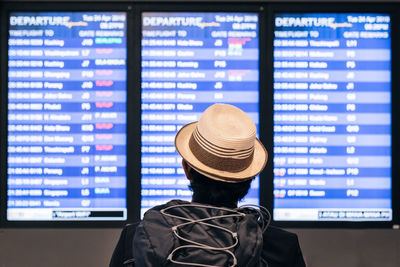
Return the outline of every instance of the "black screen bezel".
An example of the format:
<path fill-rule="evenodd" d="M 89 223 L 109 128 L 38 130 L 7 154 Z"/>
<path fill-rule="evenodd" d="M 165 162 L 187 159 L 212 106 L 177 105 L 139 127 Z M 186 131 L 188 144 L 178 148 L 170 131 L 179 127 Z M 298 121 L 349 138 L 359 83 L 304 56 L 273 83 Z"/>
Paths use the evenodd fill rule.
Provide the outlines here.
<path fill-rule="evenodd" d="M 104 3 L 100 5 L 95 3 L 34 3 L 8 3 L 3 6 L 2 14 L 2 26 L 1 51 L 1 64 L 2 68 L 1 75 L 1 123 L 0 127 L 1 149 L 0 157 L 2 164 L 0 171 L 0 176 L 4 179 L 0 179 L 0 201 L 2 208 L 0 211 L 0 224 L 5 227 L 42 228 L 48 227 L 55 228 L 62 228 L 117 227 L 121 227 L 129 221 L 132 221 L 136 217 L 135 198 L 140 192 L 134 187 L 132 182 L 135 178 L 135 173 L 139 173 L 140 167 L 135 161 L 127 162 L 127 220 L 72 220 L 40 221 L 30 220 L 23 221 L 15 220 L 11 221 L 7 220 L 7 140 L 8 110 L 7 106 L 8 102 L 8 74 L 8 42 L 9 16 L 11 12 L 119 12 L 126 12 L 127 20 L 127 101 L 126 107 L 127 109 L 127 159 L 134 158 L 135 152 L 135 147 L 137 150 L 140 144 L 137 139 L 128 137 L 137 135 L 137 128 L 132 123 L 128 123 L 138 116 L 137 105 L 131 104 L 132 100 L 137 99 L 136 92 L 133 87 L 137 80 L 135 69 L 135 65 L 132 59 L 136 57 L 137 49 L 133 49 L 134 47 L 133 42 L 134 34 L 130 34 L 134 24 L 134 19 L 131 12 L 132 6 L 128 4 L 114 4 Z"/>
<path fill-rule="evenodd" d="M 141 165 L 140 161 L 141 155 L 141 131 L 141 40 L 142 23 L 141 18 L 143 12 L 246 12 L 257 13 L 260 19 L 259 38 L 259 47 L 262 43 L 261 36 L 262 28 L 260 11 L 264 8 L 258 4 L 241 4 L 223 5 L 219 3 L 210 3 L 206 5 L 197 3 L 175 4 L 154 3 L 144 4 L 135 4 L 119 3 L 114 4 L 104 3 L 100 4 L 88 3 L 55 3 L 40 3 L 30 6 L 20 4 L 5 4 L 1 14 L 2 18 L 2 36 L 7 36 L 7 38 L 2 38 L 1 45 L 1 64 L 4 68 L 1 74 L 2 85 L 1 94 L 1 127 L 0 132 L 1 146 L 0 159 L 4 164 L 0 171 L 0 177 L 7 177 L 7 112 L 7 97 L 8 91 L 7 80 L 8 66 L 7 45 L 8 35 L 8 19 L 10 12 L 62 12 L 119 11 L 127 13 L 127 162 L 127 220 L 121 221 L 77 221 L 7 221 L 7 178 L 0 180 L 0 204 L 5 209 L 0 209 L 0 227 L 15 228 L 89 228 L 120 227 L 129 222 L 134 222 L 140 220 Z M 259 61 L 262 66 L 262 53 L 260 49 Z M 259 83 L 261 88 L 261 75 Z"/>
<path fill-rule="evenodd" d="M 338 12 L 359 13 L 361 5 L 364 12 L 374 12 L 387 13 L 391 14 L 392 58 L 392 88 L 396 88 L 400 82 L 394 73 L 400 70 L 400 53 L 394 49 L 400 42 L 400 22 L 398 18 L 400 4 L 362 3 L 329 3 L 307 4 L 285 2 L 280 4 L 224 2 L 203 3 L 197 2 L 181 3 L 173 2 L 169 3 L 117 2 L 88 3 L 78 2 L 67 3 L 49 1 L 38 3 L 27 2 L 9 3 L 1 3 L 1 11 L 0 70 L 1 99 L 0 104 L 0 159 L 3 164 L 0 169 L 0 223 L 0 227 L 47 228 L 87 228 L 120 227 L 127 222 L 139 221 L 140 217 L 140 173 L 141 144 L 140 140 L 141 132 L 141 76 L 141 12 L 259 12 L 259 93 L 260 137 L 269 153 L 269 159 L 266 168 L 260 176 L 260 204 L 266 207 L 272 212 L 273 204 L 273 151 L 272 147 L 273 141 L 273 95 L 273 46 L 274 14 L 282 12 L 287 13 L 316 12 L 320 13 L 329 12 Z M 127 141 L 127 202 L 128 216 L 127 221 L 6 221 L 7 197 L 7 162 L 7 88 L 8 58 L 7 54 L 8 18 L 9 12 L 60 11 L 120 11 L 127 12 Z M 314 221 L 273 221 L 274 225 L 293 228 L 391 228 L 398 229 L 400 222 L 400 198 L 398 194 L 400 183 L 397 179 L 392 179 L 392 200 L 393 220 L 389 222 L 346 222 L 330 221 L 326 222 Z M 400 107 L 396 107 L 396 99 L 400 99 L 400 93 L 392 89 L 392 177 L 396 177 L 400 172 L 400 141 L 393 137 L 400 135 Z"/>
<path fill-rule="evenodd" d="M 201 5 L 197 3 L 187 3 L 186 5 L 176 4 L 172 4 L 166 5 L 149 3 L 151 4 L 147 4 L 138 6 L 137 11 L 141 19 L 144 12 L 174 12 L 178 13 L 182 12 L 214 13 L 225 12 L 252 13 L 257 14 L 259 19 L 259 66 L 259 93 L 266 89 L 263 75 L 260 75 L 263 71 L 265 51 L 261 48 L 262 44 L 265 43 L 265 24 L 261 22 L 264 20 L 262 14 L 264 10 L 264 6 L 257 4 L 239 4 L 221 5 L 221 3 L 207 3 L 207 5 Z M 262 201 L 261 198 L 262 191 L 261 187 L 262 173 L 260 176 L 259 199 L 261 205 Z M 261 98 L 259 94 L 259 117 L 260 115 L 259 125 L 261 125 Z M 262 138 L 261 127 L 259 132 L 260 138 Z M 142 30 L 142 21 L 140 24 Z M 136 186 L 141 186 L 139 180 L 139 184 Z M 141 57 L 140 62 L 139 66 L 141 66 Z M 141 49 L 141 43 L 140 46 Z"/>
<path fill-rule="evenodd" d="M 263 104 L 268 106 L 263 114 L 270 114 L 267 125 L 273 125 L 273 69 L 273 56 L 274 22 L 275 14 L 282 13 L 388 13 L 391 17 L 391 41 L 392 53 L 391 64 L 392 68 L 391 72 L 392 90 L 391 94 L 392 104 L 392 187 L 392 221 L 293 221 L 276 221 L 272 219 L 273 224 L 281 227 L 298 228 L 390 228 L 397 229 L 399 222 L 399 212 L 398 195 L 399 183 L 396 178 L 399 173 L 399 156 L 400 142 L 393 137 L 400 135 L 399 115 L 400 111 L 395 101 L 399 99 L 400 95 L 394 88 L 398 87 L 399 79 L 395 75 L 399 69 L 399 52 L 396 48 L 400 40 L 400 35 L 398 23 L 399 5 L 387 4 L 383 4 L 343 3 L 338 4 L 326 3 L 320 3 L 317 5 L 296 3 L 291 5 L 277 4 L 270 5 L 267 12 L 268 24 L 271 28 L 268 32 L 268 38 L 266 50 L 271 52 L 268 53 L 271 58 L 268 61 L 267 72 L 268 80 L 271 90 Z M 270 155 L 271 163 L 264 172 L 267 172 L 268 178 L 264 180 L 263 188 L 268 200 L 264 203 L 273 215 L 273 161 L 273 150 L 270 150 Z M 273 144 L 273 127 L 271 127 L 270 132 L 265 135 L 267 143 Z"/>

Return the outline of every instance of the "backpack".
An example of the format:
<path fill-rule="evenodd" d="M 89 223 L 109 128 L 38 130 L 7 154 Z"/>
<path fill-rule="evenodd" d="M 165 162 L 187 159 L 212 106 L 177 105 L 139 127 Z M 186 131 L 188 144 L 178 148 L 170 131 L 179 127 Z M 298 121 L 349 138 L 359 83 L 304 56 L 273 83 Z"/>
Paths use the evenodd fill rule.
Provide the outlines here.
<path fill-rule="evenodd" d="M 137 226 L 133 241 L 133 256 L 136 260 L 136 266 L 166 266 L 170 267 L 189 266 L 225 266 L 258 267 L 263 244 L 262 229 L 260 225 L 259 214 L 249 209 L 235 209 L 179 200 L 173 200 L 163 205 L 157 206 L 147 211 L 142 222 Z"/>

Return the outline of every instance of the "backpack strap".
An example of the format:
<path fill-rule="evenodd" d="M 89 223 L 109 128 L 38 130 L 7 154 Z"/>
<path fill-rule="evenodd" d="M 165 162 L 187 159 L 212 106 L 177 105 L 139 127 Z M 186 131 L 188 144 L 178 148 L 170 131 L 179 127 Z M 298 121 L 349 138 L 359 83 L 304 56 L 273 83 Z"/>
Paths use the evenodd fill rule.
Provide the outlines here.
<path fill-rule="evenodd" d="M 133 258 L 129 259 L 123 262 L 123 266 L 126 267 L 135 267 L 135 260 L 136 259 Z"/>
<path fill-rule="evenodd" d="M 124 230 L 126 231 L 125 238 L 124 243 L 125 241 L 123 260 L 124 258 L 123 265 L 125 267 L 135 267 L 135 260 L 133 254 L 133 240 L 135 235 L 136 229 L 140 222 L 130 224 L 126 225 Z"/>
<path fill-rule="evenodd" d="M 136 229 L 140 222 L 125 225 L 122 231 L 117 245 L 113 253 L 111 261 L 109 267 L 135 267 L 135 260 L 133 256 L 133 240 L 136 230 Z"/>

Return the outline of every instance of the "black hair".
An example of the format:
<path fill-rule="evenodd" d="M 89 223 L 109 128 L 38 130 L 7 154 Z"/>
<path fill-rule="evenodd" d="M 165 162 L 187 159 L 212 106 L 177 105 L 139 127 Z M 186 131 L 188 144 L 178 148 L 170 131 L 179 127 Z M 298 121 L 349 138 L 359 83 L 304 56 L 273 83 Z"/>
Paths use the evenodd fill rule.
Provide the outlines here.
<path fill-rule="evenodd" d="M 189 187 L 193 192 L 193 201 L 198 202 L 219 206 L 236 207 L 238 201 L 242 199 L 248 192 L 252 179 L 243 182 L 235 183 L 231 183 L 214 180 L 207 177 L 201 174 L 192 168 L 189 173 L 191 182 Z"/>

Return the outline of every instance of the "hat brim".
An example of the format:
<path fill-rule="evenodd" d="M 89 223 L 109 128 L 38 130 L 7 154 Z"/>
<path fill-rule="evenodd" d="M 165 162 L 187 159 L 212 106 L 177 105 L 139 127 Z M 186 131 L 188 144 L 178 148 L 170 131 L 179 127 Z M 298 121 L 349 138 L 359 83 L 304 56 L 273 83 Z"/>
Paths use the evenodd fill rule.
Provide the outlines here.
<path fill-rule="evenodd" d="M 267 151 L 261 142 L 256 138 L 254 146 L 254 153 L 253 160 L 250 165 L 250 166 L 243 170 L 238 172 L 234 172 L 222 171 L 208 166 L 199 161 L 189 148 L 189 141 L 196 126 L 198 122 L 193 122 L 182 127 L 175 137 L 175 146 L 178 152 L 188 164 L 200 173 L 212 179 L 227 182 L 235 183 L 245 181 L 251 179 L 255 176 L 259 174 L 264 168 L 266 164 L 268 157 Z"/>

